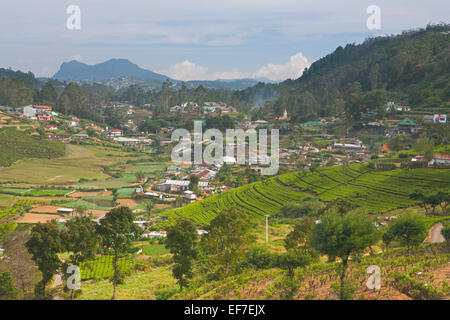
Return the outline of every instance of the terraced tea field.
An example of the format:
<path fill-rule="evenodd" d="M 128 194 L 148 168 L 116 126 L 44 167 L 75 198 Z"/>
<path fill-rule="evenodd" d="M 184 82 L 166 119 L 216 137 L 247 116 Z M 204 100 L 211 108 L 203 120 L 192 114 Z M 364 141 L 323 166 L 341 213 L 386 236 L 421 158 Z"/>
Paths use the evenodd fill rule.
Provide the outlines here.
<path fill-rule="evenodd" d="M 355 164 L 350 166 L 321 167 L 314 172 L 293 172 L 237 188 L 188 205 L 182 208 L 169 211 L 169 217 L 182 216 L 190 218 L 199 223 L 210 221 L 217 213 L 226 208 L 233 207 L 239 208 L 256 218 L 262 219 L 266 213 L 271 215 L 276 213 L 285 205 L 291 202 L 301 201 L 307 197 L 315 196 L 325 202 L 340 198 L 348 199 L 359 206 L 364 207 L 371 213 L 379 213 L 399 208 L 409 207 L 418 203 L 408 198 L 414 190 L 450 189 L 450 170 L 444 169 L 398 169 L 390 171 L 380 171 L 369 168 L 367 164 Z"/>
<path fill-rule="evenodd" d="M 80 267 L 81 271 L 81 280 L 94 279 L 102 279 L 107 278 L 113 276 L 114 272 L 113 263 L 113 256 L 99 256 L 92 260 L 81 263 Z M 133 266 L 134 262 L 131 258 L 119 258 L 118 263 L 118 267 L 121 272 L 125 272 L 129 270 Z"/>

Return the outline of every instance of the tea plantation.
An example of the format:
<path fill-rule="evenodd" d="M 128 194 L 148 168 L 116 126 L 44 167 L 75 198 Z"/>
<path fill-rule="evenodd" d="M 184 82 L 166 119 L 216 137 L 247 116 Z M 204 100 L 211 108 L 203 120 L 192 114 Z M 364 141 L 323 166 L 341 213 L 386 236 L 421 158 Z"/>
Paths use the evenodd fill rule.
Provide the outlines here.
<path fill-rule="evenodd" d="M 354 164 L 349 166 L 322 167 L 313 172 L 293 172 L 274 177 L 237 188 L 188 205 L 182 208 L 170 211 L 169 216 L 179 216 L 188 217 L 199 223 L 208 222 L 220 211 L 231 206 L 240 208 L 253 217 L 262 219 L 266 214 L 272 215 L 276 213 L 286 204 L 314 196 L 323 201 L 327 202 L 339 198 L 344 198 L 361 207 L 365 207 L 369 213 L 379 213 L 399 208 L 407 207 L 417 204 L 417 201 L 412 200 L 408 197 L 414 190 L 450 189 L 450 170 L 444 169 L 399 169 L 388 171 L 382 171 L 369 168 L 368 164 Z"/>

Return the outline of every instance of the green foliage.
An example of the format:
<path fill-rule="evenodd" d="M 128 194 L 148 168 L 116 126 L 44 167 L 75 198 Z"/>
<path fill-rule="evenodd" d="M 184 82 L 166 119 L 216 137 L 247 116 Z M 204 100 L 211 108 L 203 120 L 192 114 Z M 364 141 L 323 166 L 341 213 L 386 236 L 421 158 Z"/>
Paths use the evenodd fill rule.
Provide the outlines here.
<path fill-rule="evenodd" d="M 100 279 L 109 278 L 114 275 L 114 256 L 99 256 L 91 260 L 87 260 L 79 264 L 81 271 L 81 280 L 96 279 Z M 117 266 L 119 271 L 126 272 L 132 269 L 135 263 L 131 258 L 127 257 L 123 257 L 118 259 Z"/>
<path fill-rule="evenodd" d="M 378 237 L 374 224 L 370 221 L 366 215 L 362 213 L 353 212 L 340 215 L 335 211 L 330 211 L 322 216 L 320 222 L 313 227 L 311 245 L 320 252 L 328 255 L 332 257 L 337 257 L 341 258 L 342 262 L 340 273 L 340 299 L 346 299 L 346 294 L 345 290 L 346 286 L 345 277 L 349 259 L 351 255 L 359 254 L 363 250 L 377 241 Z"/>
<path fill-rule="evenodd" d="M 234 208 L 230 208 L 222 211 L 213 219 L 207 229 L 208 233 L 203 236 L 201 242 L 202 248 L 211 256 L 210 260 L 214 262 L 220 273 L 224 273 L 225 277 L 229 276 L 229 271 L 233 270 L 239 260 L 243 255 L 247 247 L 254 241 L 255 237 L 251 234 L 252 226 L 248 216 L 244 212 Z"/>
<path fill-rule="evenodd" d="M 400 208 L 405 208 L 416 204 L 420 201 L 409 197 L 417 189 L 424 191 L 432 189 L 443 190 L 450 188 L 450 170 L 444 169 L 428 169 L 424 168 L 412 169 L 400 169 L 385 171 L 371 169 L 368 164 L 353 164 L 349 166 L 320 167 L 314 172 L 291 172 L 236 188 L 187 205 L 181 208 L 172 210 L 167 213 L 171 217 L 182 216 L 193 220 L 198 223 L 208 222 L 220 211 L 231 206 L 235 206 L 253 218 L 262 219 L 265 214 L 278 214 L 296 217 L 305 214 L 312 214 L 323 210 L 323 205 L 316 201 L 311 199 L 311 193 L 319 200 L 335 205 L 348 207 L 346 211 L 356 207 L 364 207 L 371 213 L 380 213 Z"/>
<path fill-rule="evenodd" d="M 399 272 L 394 274 L 395 283 L 394 286 L 401 292 L 405 294 L 415 300 L 438 300 L 442 298 L 442 294 L 430 283 L 426 283 L 424 280 L 420 280 L 413 277 L 410 273 L 406 272 Z"/>
<path fill-rule="evenodd" d="M 425 239 L 427 232 L 426 226 L 421 216 L 417 214 L 408 213 L 403 215 L 402 215 L 390 223 L 389 228 L 387 232 L 391 233 L 395 239 L 399 239 L 402 243 L 408 247 L 408 254 L 410 254 L 411 247 L 418 246 Z"/>
<path fill-rule="evenodd" d="M 174 265 L 172 269 L 174 277 L 176 278 L 181 290 L 188 284 L 188 279 L 192 278 L 192 267 L 193 261 L 197 256 L 196 242 L 198 237 L 196 226 L 191 220 L 183 219 L 179 219 L 175 225 L 168 227 L 167 234 L 166 248 L 168 248 L 173 255 Z"/>
<path fill-rule="evenodd" d="M 98 230 L 102 240 L 102 245 L 104 246 L 105 250 L 111 252 L 113 256 L 114 271 L 112 280 L 114 291 L 112 299 L 116 300 L 116 292 L 117 284 L 119 284 L 124 275 L 118 267 L 119 258 L 129 252 L 132 248 L 132 239 L 138 239 L 142 231 L 137 225 L 133 223 L 134 215 L 129 207 L 119 207 L 113 209 L 107 213 L 104 219 L 102 219 Z"/>
<path fill-rule="evenodd" d="M 11 166 L 15 161 L 28 158 L 47 158 L 49 159 L 59 157 L 65 154 L 65 145 L 58 141 L 53 141 L 31 136 L 21 131 L 19 131 L 14 128 L 0 128 L 0 148 L 2 151 L 0 154 L 0 166 Z"/>
<path fill-rule="evenodd" d="M 11 300 L 15 299 L 18 295 L 18 291 L 14 285 L 14 283 L 10 272 L 8 271 L 0 273 L 0 300 Z"/>
<path fill-rule="evenodd" d="M 58 253 L 62 251 L 63 247 L 58 226 L 55 220 L 42 224 L 36 224 L 32 230 L 30 238 L 25 245 L 42 274 L 42 283 L 43 297 L 45 297 L 45 286 L 52 278 L 59 267 L 60 261 Z"/>

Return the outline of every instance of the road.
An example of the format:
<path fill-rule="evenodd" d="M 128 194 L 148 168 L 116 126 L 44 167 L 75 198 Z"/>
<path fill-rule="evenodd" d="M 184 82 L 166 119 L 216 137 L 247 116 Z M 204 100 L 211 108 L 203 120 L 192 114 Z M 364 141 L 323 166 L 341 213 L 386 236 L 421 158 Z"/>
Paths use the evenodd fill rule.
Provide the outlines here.
<path fill-rule="evenodd" d="M 425 241 L 425 242 L 430 243 L 441 243 L 445 241 L 445 238 L 442 236 L 441 231 L 442 227 L 443 229 L 443 224 L 441 223 L 437 223 L 430 228 L 429 233 Z"/>

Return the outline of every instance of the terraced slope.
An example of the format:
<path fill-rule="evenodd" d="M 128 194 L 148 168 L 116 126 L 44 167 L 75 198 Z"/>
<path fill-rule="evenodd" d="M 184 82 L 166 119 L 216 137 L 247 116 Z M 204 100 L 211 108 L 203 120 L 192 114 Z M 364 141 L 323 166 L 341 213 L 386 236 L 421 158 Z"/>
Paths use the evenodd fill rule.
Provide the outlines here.
<path fill-rule="evenodd" d="M 373 213 L 378 213 L 413 205 L 418 202 L 409 199 L 409 194 L 417 189 L 428 190 L 440 188 L 445 189 L 450 189 L 450 170 L 444 169 L 398 169 L 390 171 L 381 171 L 370 169 L 367 164 L 356 164 L 349 166 L 337 166 L 320 168 L 314 172 L 294 172 L 274 177 L 261 182 L 257 182 L 222 193 L 169 212 L 169 216 L 182 216 L 190 218 L 197 222 L 208 222 L 220 211 L 229 207 L 237 207 L 256 218 L 262 218 L 266 214 L 275 214 L 285 205 L 290 202 L 300 201 L 312 195 L 323 201 L 331 201 L 338 198 L 347 199 Z"/>

